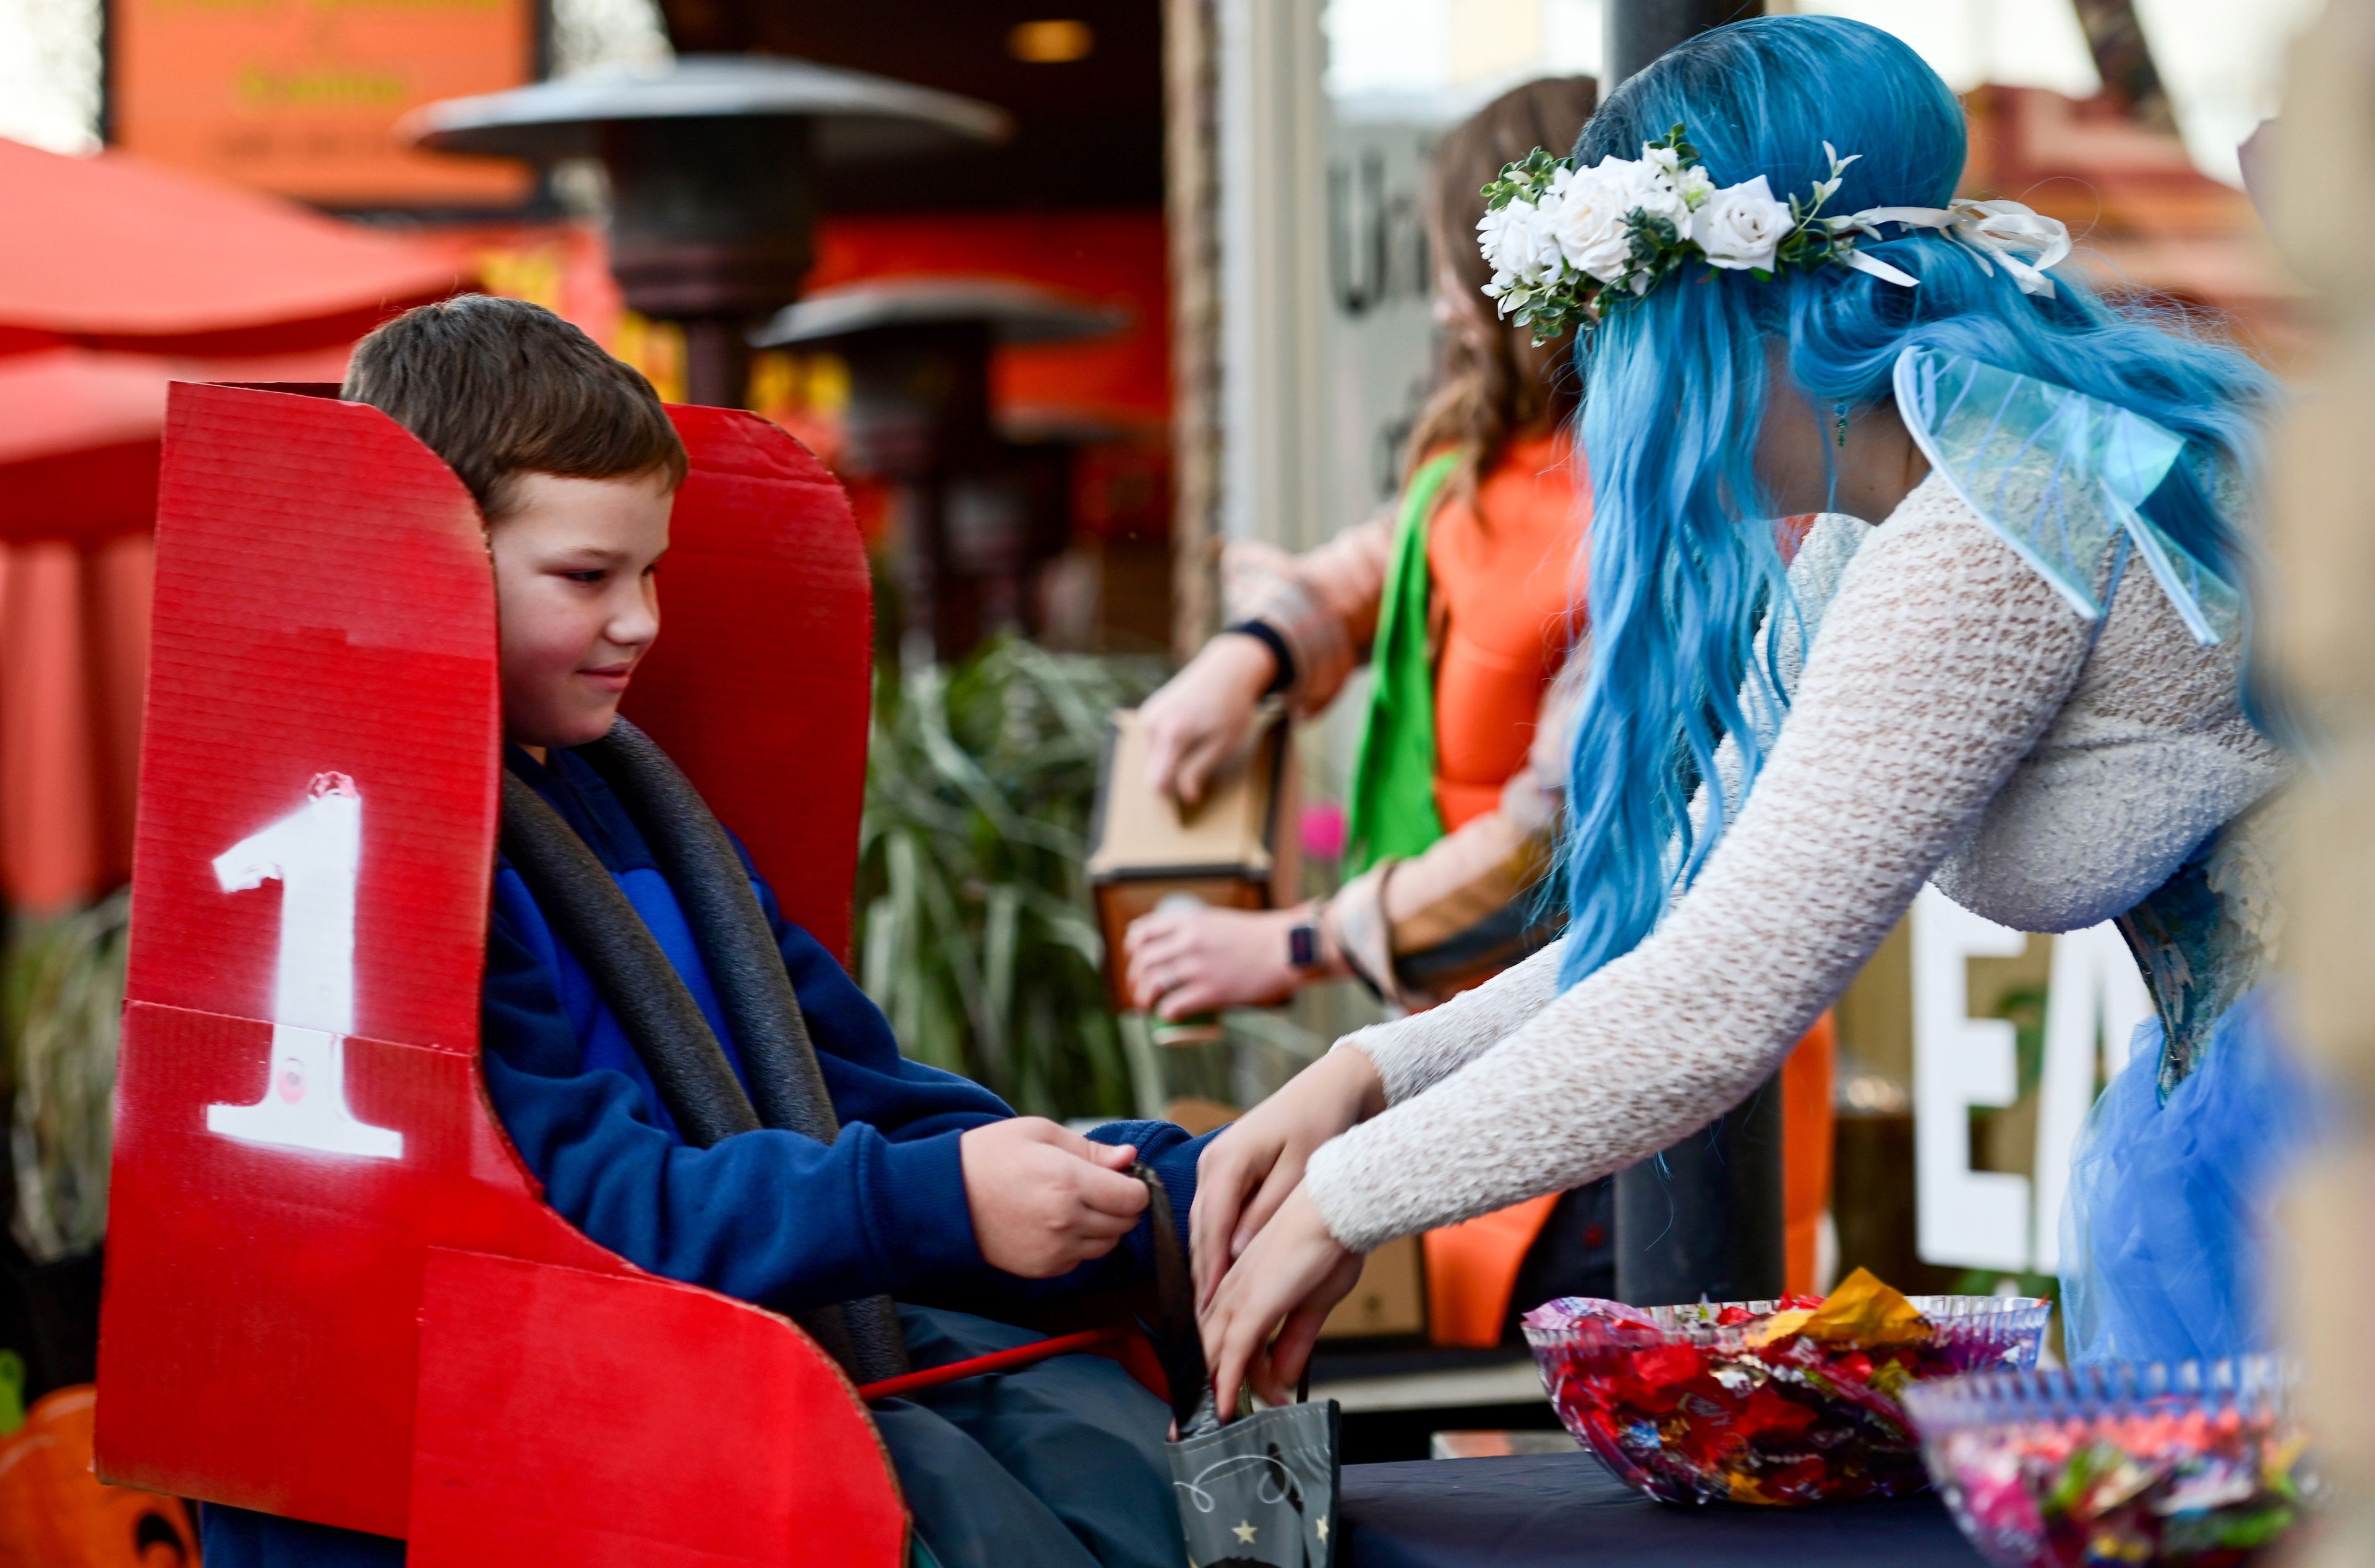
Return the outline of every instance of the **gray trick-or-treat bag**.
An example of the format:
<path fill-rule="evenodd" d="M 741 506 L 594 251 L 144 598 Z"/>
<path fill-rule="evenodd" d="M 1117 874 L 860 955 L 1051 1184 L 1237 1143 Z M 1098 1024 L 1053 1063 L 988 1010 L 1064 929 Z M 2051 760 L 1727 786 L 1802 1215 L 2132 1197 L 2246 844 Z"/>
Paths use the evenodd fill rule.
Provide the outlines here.
<path fill-rule="evenodd" d="M 1191 1289 L 1165 1195 L 1151 1169 L 1137 1168 L 1150 1193 L 1161 1323 L 1146 1325 L 1165 1369 L 1180 1439 L 1166 1445 L 1188 1556 L 1194 1568 L 1329 1568 L 1333 1562 L 1341 1452 L 1339 1409 L 1334 1401 L 1305 1402 L 1264 1410 L 1223 1423 L 1218 1414 L 1195 1320 Z"/>
<path fill-rule="evenodd" d="M 1334 1400 L 1300 1403 L 1264 1410 L 1168 1444 L 1176 1498 L 1190 1562 L 1200 1568 L 1324 1568 L 1332 1562 L 1339 1464 L 1339 1411 Z"/>

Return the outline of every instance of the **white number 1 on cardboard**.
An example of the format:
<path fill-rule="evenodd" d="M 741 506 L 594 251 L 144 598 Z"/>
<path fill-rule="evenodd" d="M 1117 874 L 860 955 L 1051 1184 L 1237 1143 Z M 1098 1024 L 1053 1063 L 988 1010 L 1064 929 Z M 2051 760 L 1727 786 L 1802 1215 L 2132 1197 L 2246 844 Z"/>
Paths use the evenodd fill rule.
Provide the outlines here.
<path fill-rule="evenodd" d="M 269 1073 L 262 1099 L 254 1104 L 210 1104 L 206 1113 L 209 1131 L 243 1141 L 352 1156 L 400 1159 L 402 1133 L 360 1122 L 348 1109 L 343 1080 L 344 1044 L 354 1025 L 356 909 L 361 843 L 361 796 L 351 778 L 325 772 L 312 779 L 305 804 L 230 848 L 212 863 L 223 891 L 239 893 L 276 880 L 282 888 L 273 1008 L 274 1027 Z"/>

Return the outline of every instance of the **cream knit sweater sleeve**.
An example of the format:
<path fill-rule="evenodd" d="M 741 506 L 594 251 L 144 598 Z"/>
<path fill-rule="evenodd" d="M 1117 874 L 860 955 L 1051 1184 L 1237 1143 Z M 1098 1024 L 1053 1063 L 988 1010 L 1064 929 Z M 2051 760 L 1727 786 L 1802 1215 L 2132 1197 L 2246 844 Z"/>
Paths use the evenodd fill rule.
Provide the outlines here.
<path fill-rule="evenodd" d="M 1940 482 L 1924 483 L 1857 552 L 1824 619 L 1780 737 L 1747 804 L 1698 878 L 1650 938 L 1562 995 L 1555 988 L 1558 946 L 1436 1011 L 1352 1037 L 1377 1063 L 1390 1108 L 1317 1150 L 1305 1181 L 1332 1234 L 1356 1251 L 1605 1175 L 1700 1127 L 1752 1091 L 1857 972 L 2066 702 L 2089 652 L 2091 627 Z"/>
<path fill-rule="evenodd" d="M 1564 940 L 1422 1017 L 1359 1031 L 1340 1043 L 1340 1048 L 1361 1048 L 1370 1056 L 1384 1083 L 1388 1105 L 1394 1104 L 1432 1086 L 1491 1048 L 1553 999 Z M 1858 519 L 1834 513 L 1818 519 L 1789 571 L 1791 591 L 1808 639 L 1818 631 L 1847 567 L 1873 527 Z M 1582 669 L 1572 663 L 1563 678 L 1570 687 L 1547 753 L 1540 737 L 1530 773 L 1554 766 L 1563 758 Z M 1777 644 L 1782 687 L 1794 694 L 1802 673 L 1804 651 L 1797 636 L 1787 636 Z M 1739 745 L 1728 737 L 1719 749 L 1718 769 L 1736 798 L 1741 762 Z M 1761 743 L 1769 750 L 1779 727 L 1744 689 L 1741 706 L 1758 722 Z M 1703 784 L 1691 802 L 1692 819 L 1704 823 L 1707 794 Z M 1755 645 L 1765 646 L 1765 628 L 1761 627 Z"/>

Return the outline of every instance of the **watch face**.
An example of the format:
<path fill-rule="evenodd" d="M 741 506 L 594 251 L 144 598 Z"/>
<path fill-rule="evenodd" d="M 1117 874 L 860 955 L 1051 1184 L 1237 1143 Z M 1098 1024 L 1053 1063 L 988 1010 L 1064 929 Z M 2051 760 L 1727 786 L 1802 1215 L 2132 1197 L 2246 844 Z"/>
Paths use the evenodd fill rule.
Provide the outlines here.
<path fill-rule="evenodd" d="M 1317 933 L 1314 925 L 1303 924 L 1290 928 L 1290 962 L 1296 969 L 1308 969 L 1315 966 L 1317 961 Z"/>

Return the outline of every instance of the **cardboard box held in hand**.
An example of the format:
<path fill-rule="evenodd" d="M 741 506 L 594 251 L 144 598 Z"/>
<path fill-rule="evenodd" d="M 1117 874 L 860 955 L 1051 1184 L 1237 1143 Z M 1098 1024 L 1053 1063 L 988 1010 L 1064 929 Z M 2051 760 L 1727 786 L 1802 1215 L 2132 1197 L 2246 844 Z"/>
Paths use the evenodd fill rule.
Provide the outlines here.
<path fill-rule="evenodd" d="M 1192 810 L 1147 786 L 1148 735 L 1135 709 L 1116 712 L 1100 779 L 1088 867 L 1105 949 L 1107 983 L 1117 1008 L 1131 1010 L 1123 943 L 1128 925 L 1170 895 L 1186 894 L 1210 905 L 1254 910 L 1284 907 L 1299 897 L 1300 869 L 1294 829 L 1295 783 L 1289 723 L 1284 713 L 1273 708 L 1259 718 L 1247 752 L 1213 777 L 1201 801 Z"/>

